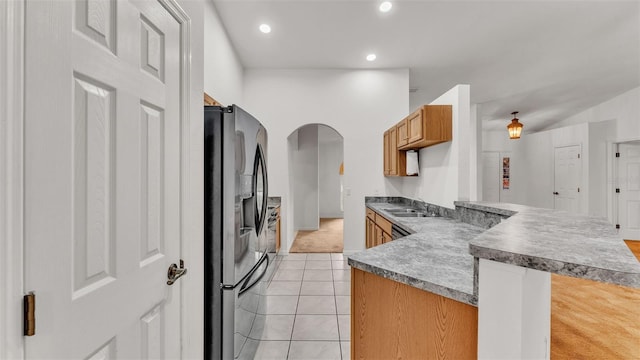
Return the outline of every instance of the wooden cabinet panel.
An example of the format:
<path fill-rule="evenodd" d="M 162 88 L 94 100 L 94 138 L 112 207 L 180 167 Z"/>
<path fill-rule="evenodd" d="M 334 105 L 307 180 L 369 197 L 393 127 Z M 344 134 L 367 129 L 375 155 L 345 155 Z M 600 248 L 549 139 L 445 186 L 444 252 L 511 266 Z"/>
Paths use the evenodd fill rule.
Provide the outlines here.
<path fill-rule="evenodd" d="M 417 149 L 452 140 L 452 105 L 425 105 L 414 112 L 406 119 L 409 139 L 407 145 L 398 145 L 401 150 Z"/>
<path fill-rule="evenodd" d="M 389 130 L 389 148 L 390 170 L 389 175 L 393 175 L 398 176 L 398 158 L 395 154 L 397 153 L 397 131 L 395 127 Z"/>
<path fill-rule="evenodd" d="M 365 247 L 368 248 L 392 241 L 391 232 L 392 223 L 371 209 L 366 208 L 365 227 Z"/>
<path fill-rule="evenodd" d="M 477 350 L 478 312 L 476 307 L 453 300 L 366 272 L 352 268 L 351 296 L 351 359 L 477 359 Z"/>
<path fill-rule="evenodd" d="M 375 228 L 375 240 L 373 246 L 377 246 L 383 244 L 384 242 L 384 233 L 380 227 L 376 225 Z"/>
<path fill-rule="evenodd" d="M 372 220 L 376 221 L 375 220 L 375 213 L 372 209 L 366 208 L 366 216 Z"/>
<path fill-rule="evenodd" d="M 390 159 L 391 155 L 390 150 L 390 144 L 389 131 L 384 132 L 383 141 L 383 146 L 384 168 L 384 174 L 385 176 L 390 174 Z"/>
<path fill-rule="evenodd" d="M 376 232 L 375 230 L 376 226 L 374 220 L 367 217 L 366 219 L 365 217 L 366 228 L 366 232 L 365 247 L 368 248 L 375 246 L 376 238 Z"/>
<path fill-rule="evenodd" d="M 392 222 L 391 222 L 379 214 L 375 212 L 375 221 L 378 226 L 385 232 L 390 235 L 392 231 Z"/>
<path fill-rule="evenodd" d="M 383 142 L 384 170 L 384 176 L 406 176 L 406 152 L 397 150 L 397 130 L 395 126 L 384 133 Z"/>
<path fill-rule="evenodd" d="M 420 108 L 413 113 L 407 118 L 408 128 L 408 139 L 407 144 L 412 144 L 423 139 L 423 108 Z"/>
<path fill-rule="evenodd" d="M 408 144 L 409 143 L 408 122 L 408 118 L 405 118 L 400 122 L 396 125 L 397 133 L 397 147 L 401 147 Z"/>

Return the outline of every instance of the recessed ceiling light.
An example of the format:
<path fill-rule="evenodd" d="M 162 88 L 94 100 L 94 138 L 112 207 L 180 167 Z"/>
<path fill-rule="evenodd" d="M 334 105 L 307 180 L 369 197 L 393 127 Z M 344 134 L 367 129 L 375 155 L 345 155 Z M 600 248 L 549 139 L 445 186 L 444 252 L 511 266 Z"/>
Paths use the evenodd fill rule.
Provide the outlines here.
<path fill-rule="evenodd" d="M 266 34 L 271 32 L 271 27 L 267 24 L 261 24 L 259 27 L 259 29 L 261 32 Z"/>
<path fill-rule="evenodd" d="M 382 12 L 387 12 L 391 10 L 392 6 L 393 6 L 391 2 L 387 1 L 385 1 L 380 4 L 379 9 Z"/>
<path fill-rule="evenodd" d="M 374 61 L 376 59 L 376 55 L 374 54 L 370 54 L 366 56 L 366 60 L 369 61 Z"/>

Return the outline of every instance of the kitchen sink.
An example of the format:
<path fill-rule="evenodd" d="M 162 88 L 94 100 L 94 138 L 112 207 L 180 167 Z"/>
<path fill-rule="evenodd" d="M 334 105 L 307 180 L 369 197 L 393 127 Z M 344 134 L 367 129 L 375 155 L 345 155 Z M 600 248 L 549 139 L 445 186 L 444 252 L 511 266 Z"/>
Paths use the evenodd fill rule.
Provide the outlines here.
<path fill-rule="evenodd" d="M 440 217 L 439 215 L 434 213 L 416 212 L 408 212 L 403 213 L 398 213 L 392 214 L 396 217 Z"/>
<path fill-rule="evenodd" d="M 435 213 L 428 213 L 424 211 L 420 211 L 415 209 L 401 209 L 394 208 L 390 209 L 383 209 L 387 212 L 396 217 L 439 217 L 439 215 Z"/>

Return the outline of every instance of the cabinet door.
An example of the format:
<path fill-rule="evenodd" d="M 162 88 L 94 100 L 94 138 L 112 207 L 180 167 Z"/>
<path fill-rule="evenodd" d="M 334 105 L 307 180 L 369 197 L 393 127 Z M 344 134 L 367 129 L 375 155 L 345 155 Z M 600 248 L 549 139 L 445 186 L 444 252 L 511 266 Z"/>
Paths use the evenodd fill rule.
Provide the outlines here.
<path fill-rule="evenodd" d="M 375 228 L 375 234 L 376 234 L 374 246 L 376 246 L 380 245 L 384 243 L 384 232 L 380 227 L 376 225 Z"/>
<path fill-rule="evenodd" d="M 408 143 L 410 144 L 422 140 L 424 136 L 423 129 L 423 108 L 420 108 L 409 116 L 406 120 L 408 124 Z"/>
<path fill-rule="evenodd" d="M 396 125 L 397 133 L 397 147 L 399 148 L 409 143 L 408 122 L 408 118 L 406 118 Z"/>
<path fill-rule="evenodd" d="M 398 176 L 398 161 L 397 152 L 398 154 L 397 145 L 397 131 L 395 127 L 394 127 L 389 130 L 389 160 L 389 175 L 393 175 Z"/>
<path fill-rule="evenodd" d="M 366 227 L 365 228 L 366 231 L 365 236 L 365 247 L 368 248 L 372 247 L 374 242 L 375 236 L 375 224 L 372 220 L 367 217 L 365 220 Z"/>
<path fill-rule="evenodd" d="M 384 168 L 384 175 L 389 175 L 390 171 L 390 142 L 389 131 L 384 132 L 383 142 L 383 146 Z"/>
<path fill-rule="evenodd" d="M 382 243 L 386 243 L 392 241 L 392 239 L 391 235 L 384 231 L 382 231 Z"/>

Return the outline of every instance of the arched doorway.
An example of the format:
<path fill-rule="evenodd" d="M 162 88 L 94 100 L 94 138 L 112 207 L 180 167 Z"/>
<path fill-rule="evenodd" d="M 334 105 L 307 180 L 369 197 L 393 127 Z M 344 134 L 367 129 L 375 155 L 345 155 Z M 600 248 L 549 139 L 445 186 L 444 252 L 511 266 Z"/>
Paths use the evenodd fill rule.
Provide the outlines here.
<path fill-rule="evenodd" d="M 289 145 L 290 193 L 292 197 L 293 209 L 292 213 L 295 239 L 289 251 L 293 253 L 341 253 L 343 249 L 343 233 L 342 178 L 344 171 L 344 139 L 335 129 L 323 124 L 308 124 L 299 128 L 288 137 Z"/>

